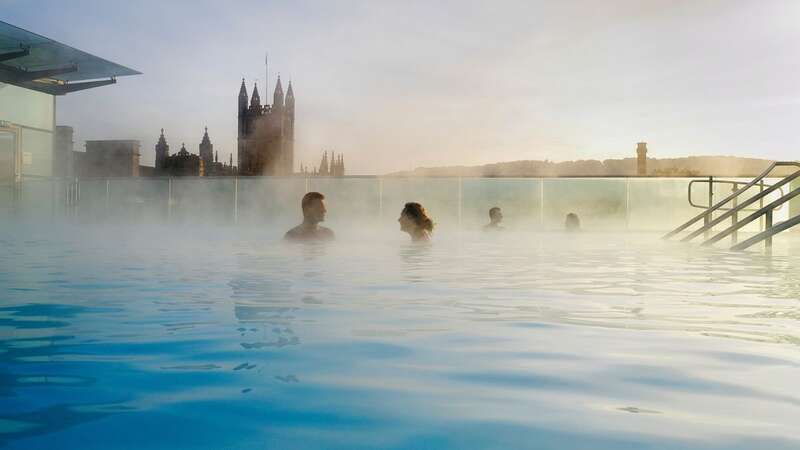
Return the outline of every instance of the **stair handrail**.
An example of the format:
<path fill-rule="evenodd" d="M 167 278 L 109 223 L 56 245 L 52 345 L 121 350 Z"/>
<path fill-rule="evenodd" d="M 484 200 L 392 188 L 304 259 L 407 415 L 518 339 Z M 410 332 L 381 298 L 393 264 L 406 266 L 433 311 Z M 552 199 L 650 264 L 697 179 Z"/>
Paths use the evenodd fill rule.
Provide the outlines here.
<path fill-rule="evenodd" d="M 743 250 L 762 241 L 770 239 L 773 236 L 800 223 L 800 215 L 798 215 L 767 229 L 764 231 L 754 236 L 731 247 L 731 250 Z"/>
<path fill-rule="evenodd" d="M 779 206 L 797 196 L 800 195 L 800 187 L 798 187 L 788 193 L 783 195 L 779 198 L 764 206 L 755 212 L 740 220 L 734 224 L 717 234 L 703 242 L 701 245 L 708 246 L 713 244 L 737 231 L 748 224 L 771 211 L 774 211 Z M 794 173 L 800 176 L 800 170 Z"/>
<path fill-rule="evenodd" d="M 784 185 L 792 181 L 800 176 L 800 169 L 785 177 L 775 184 L 751 197 L 734 207 L 729 209 L 724 213 L 705 224 L 704 226 L 681 239 L 682 242 L 688 242 L 706 231 L 711 229 L 718 224 L 737 213 L 743 210 L 748 206 L 760 200 L 779 189 Z M 772 202 L 780 205 L 784 202 Z M 762 206 L 757 212 L 764 208 Z M 782 199 L 786 194 L 781 196 Z"/>
<path fill-rule="evenodd" d="M 745 182 L 725 179 L 717 179 L 713 177 L 708 177 L 708 179 L 697 179 L 689 181 L 689 185 L 687 191 L 687 196 L 690 206 L 699 209 L 708 209 L 711 205 L 696 204 L 692 198 L 692 185 L 696 183 L 711 183 L 712 185 L 723 184 L 728 184 L 733 185 L 735 190 L 738 186 L 746 184 Z M 764 183 L 763 180 L 755 185 L 761 188 L 769 188 L 773 185 Z M 732 208 L 720 208 L 720 211 L 727 211 Z M 749 210 L 744 209 L 739 212 L 755 211 L 756 209 Z M 782 196 L 784 193 L 782 187 L 780 190 Z"/>
<path fill-rule="evenodd" d="M 668 239 L 681 232 L 700 220 L 710 216 L 714 212 L 765 178 L 775 167 L 784 166 L 793 166 L 800 167 L 800 163 L 794 162 L 777 161 L 772 163 L 759 175 L 739 189 L 733 192 L 723 199 L 714 205 L 673 230 L 662 237 L 662 239 Z"/>

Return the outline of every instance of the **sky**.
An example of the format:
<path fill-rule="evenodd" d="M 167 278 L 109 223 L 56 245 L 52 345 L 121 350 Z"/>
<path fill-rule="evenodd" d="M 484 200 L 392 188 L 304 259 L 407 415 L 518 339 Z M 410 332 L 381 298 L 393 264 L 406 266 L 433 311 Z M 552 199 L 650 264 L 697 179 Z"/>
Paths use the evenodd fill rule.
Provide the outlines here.
<path fill-rule="evenodd" d="M 195 154 L 205 126 L 222 161 L 236 151 L 236 103 L 242 77 L 251 93 L 255 81 L 264 100 L 264 52 L 269 52 L 269 99 L 279 72 L 283 83 L 292 80 L 296 98 L 295 165 L 318 165 L 323 149 L 344 153 L 348 174 L 375 174 L 441 165 L 470 165 L 527 159 L 555 161 L 633 157 L 637 141 L 647 141 L 650 156 L 729 155 L 796 160 L 800 149 L 800 27 L 800 2 L 792 0 L 737 1 L 672 0 L 448 1 L 267 1 L 56 1 L 0 0 L 0 19 L 144 73 L 119 79 L 117 84 L 57 98 L 57 123 L 74 127 L 77 150 L 89 139 L 139 139 L 142 143 L 142 164 L 152 165 L 159 131 L 163 127 L 172 153 L 184 143 Z"/>

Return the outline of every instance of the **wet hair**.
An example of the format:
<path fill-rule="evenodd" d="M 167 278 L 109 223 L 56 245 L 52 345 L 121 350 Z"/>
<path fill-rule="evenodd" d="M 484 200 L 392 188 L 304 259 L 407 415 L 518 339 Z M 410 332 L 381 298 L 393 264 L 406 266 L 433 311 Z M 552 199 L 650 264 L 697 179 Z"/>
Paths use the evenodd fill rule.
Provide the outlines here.
<path fill-rule="evenodd" d="M 432 220 L 428 215 L 426 209 L 420 204 L 416 202 L 407 202 L 401 214 L 405 215 L 412 219 L 419 228 L 432 232 L 434 227 L 434 224 Z"/>
<path fill-rule="evenodd" d="M 492 207 L 489 211 L 489 217 L 492 218 L 493 218 L 496 213 L 501 211 L 501 208 L 496 206 L 494 207 Z"/>
<path fill-rule="evenodd" d="M 314 200 L 324 200 L 325 196 L 321 193 L 317 192 L 307 192 L 303 197 L 301 201 L 301 207 L 304 212 L 309 207 L 310 207 Z"/>
<path fill-rule="evenodd" d="M 576 231 L 580 229 L 580 220 L 577 214 L 571 212 L 567 214 L 565 221 L 565 227 L 567 231 Z"/>

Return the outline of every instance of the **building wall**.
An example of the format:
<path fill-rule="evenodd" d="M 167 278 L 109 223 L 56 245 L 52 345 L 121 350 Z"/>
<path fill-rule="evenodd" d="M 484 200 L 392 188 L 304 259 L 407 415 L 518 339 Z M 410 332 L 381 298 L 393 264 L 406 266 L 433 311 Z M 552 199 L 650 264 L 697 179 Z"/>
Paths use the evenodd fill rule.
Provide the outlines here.
<path fill-rule="evenodd" d="M 75 159 L 76 169 L 80 177 L 139 177 L 140 144 L 139 140 L 95 140 L 86 142 L 86 151 L 84 157 Z"/>
<path fill-rule="evenodd" d="M 55 120 L 55 96 L 38 92 L 3 83 L 0 83 L 0 122 L 5 122 L 4 128 L 12 128 L 18 140 L 19 155 L 15 159 L 19 165 L 19 174 L 24 175 L 51 176 L 53 168 L 53 155 Z"/>
<path fill-rule="evenodd" d="M 74 131 L 72 127 L 68 126 L 56 126 L 53 155 L 53 176 L 63 178 L 75 176 L 74 165 L 74 140 L 73 142 Z"/>

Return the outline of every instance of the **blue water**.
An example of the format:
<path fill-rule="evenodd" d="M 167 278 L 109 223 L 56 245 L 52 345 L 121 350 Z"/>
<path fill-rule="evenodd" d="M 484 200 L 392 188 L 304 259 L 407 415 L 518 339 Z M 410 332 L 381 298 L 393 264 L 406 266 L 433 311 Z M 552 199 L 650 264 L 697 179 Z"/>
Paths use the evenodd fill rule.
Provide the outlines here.
<path fill-rule="evenodd" d="M 264 230 L 217 229 L 55 227 L 5 230 L 0 247 L 0 447 L 12 449 L 475 449 L 479 448 L 594 449 L 777 449 L 800 448 L 800 269 L 800 255 L 791 251 L 736 253 L 657 241 L 656 235 L 590 234 L 566 236 L 557 233 L 437 236 L 432 246 L 410 246 L 401 235 L 344 237 L 329 247 L 286 245 Z"/>

